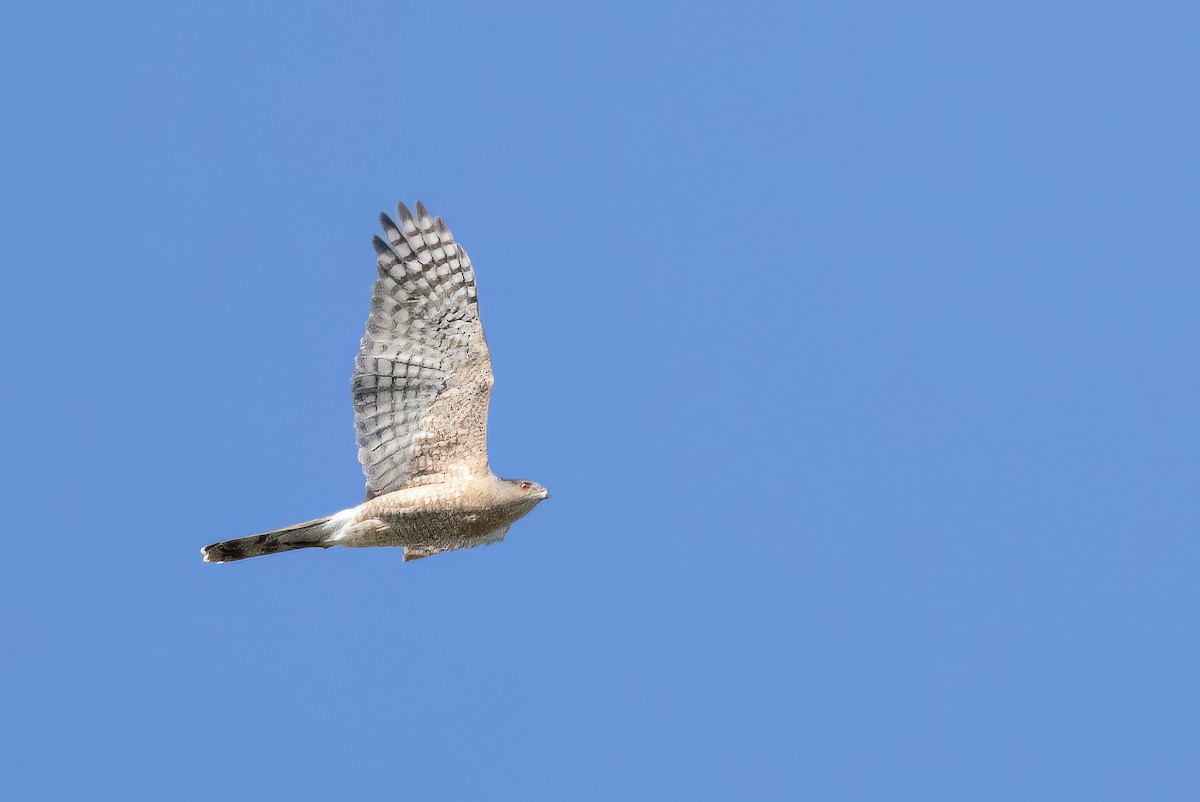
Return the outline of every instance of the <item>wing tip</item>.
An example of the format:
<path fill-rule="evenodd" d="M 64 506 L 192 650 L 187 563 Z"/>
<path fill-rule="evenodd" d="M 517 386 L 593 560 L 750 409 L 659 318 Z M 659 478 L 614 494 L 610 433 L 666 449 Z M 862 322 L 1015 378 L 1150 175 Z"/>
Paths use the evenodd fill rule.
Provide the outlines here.
<path fill-rule="evenodd" d="M 372 244 L 378 257 L 387 257 L 394 261 L 399 259 L 390 245 L 378 235 L 372 236 Z"/>

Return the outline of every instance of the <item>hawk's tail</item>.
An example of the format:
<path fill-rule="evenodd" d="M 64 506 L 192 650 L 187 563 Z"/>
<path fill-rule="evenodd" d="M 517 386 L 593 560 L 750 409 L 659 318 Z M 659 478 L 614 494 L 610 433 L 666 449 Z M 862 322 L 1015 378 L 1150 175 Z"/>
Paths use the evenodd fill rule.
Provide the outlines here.
<path fill-rule="evenodd" d="M 329 540 L 340 528 L 341 521 L 332 521 L 336 516 L 329 516 L 298 524 L 265 533 L 216 543 L 203 548 L 204 562 L 227 562 L 310 547 L 327 548 L 335 544 Z"/>

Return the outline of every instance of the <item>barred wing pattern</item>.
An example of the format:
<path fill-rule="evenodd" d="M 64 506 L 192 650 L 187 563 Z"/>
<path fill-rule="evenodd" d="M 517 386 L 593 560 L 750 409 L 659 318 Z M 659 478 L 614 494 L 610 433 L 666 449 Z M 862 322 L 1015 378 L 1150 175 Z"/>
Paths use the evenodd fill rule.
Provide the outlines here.
<path fill-rule="evenodd" d="M 456 243 L 441 218 L 432 219 L 421 202 L 416 203 L 414 216 L 402 203 L 398 205 L 399 225 L 385 214 L 380 215 L 387 241 L 374 237 L 378 268 L 369 317 L 352 378 L 359 459 L 367 477 L 367 499 L 398 489 L 487 474 L 487 410 L 493 381 L 489 352 L 479 318 L 473 269 L 465 250 Z"/>

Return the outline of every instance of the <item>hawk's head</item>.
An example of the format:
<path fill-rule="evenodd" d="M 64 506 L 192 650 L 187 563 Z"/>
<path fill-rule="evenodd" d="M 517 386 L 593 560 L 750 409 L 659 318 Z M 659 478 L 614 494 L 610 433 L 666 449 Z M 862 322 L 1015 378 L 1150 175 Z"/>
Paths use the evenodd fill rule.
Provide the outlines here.
<path fill-rule="evenodd" d="M 541 485 L 535 482 L 527 480 L 503 480 L 503 484 L 512 499 L 527 503 L 531 506 L 550 497 L 548 491 Z"/>

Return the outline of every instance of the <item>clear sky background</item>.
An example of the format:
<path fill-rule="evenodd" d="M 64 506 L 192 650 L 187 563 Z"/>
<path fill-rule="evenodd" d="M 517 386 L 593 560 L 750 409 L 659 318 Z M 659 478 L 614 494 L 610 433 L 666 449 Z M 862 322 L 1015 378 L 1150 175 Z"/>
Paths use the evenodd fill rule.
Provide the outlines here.
<path fill-rule="evenodd" d="M 0 29 L 3 258 L 3 643 L 0 795 L 8 799 L 435 799 L 1192 800 L 1200 798 L 1200 535 L 1197 345 L 1200 334 L 1200 13 L 1194 3 L 649 4 L 338 3 L 6 4 Z M 544 482 L 554 497 L 513 528 L 504 544 L 403 564 L 399 550 L 313 550 L 229 565 L 202 564 L 199 546 L 331 513 L 362 500 L 348 385 L 373 279 L 376 213 L 419 197 L 447 221 L 474 258 L 496 377 L 490 446 L 497 473 Z"/>

